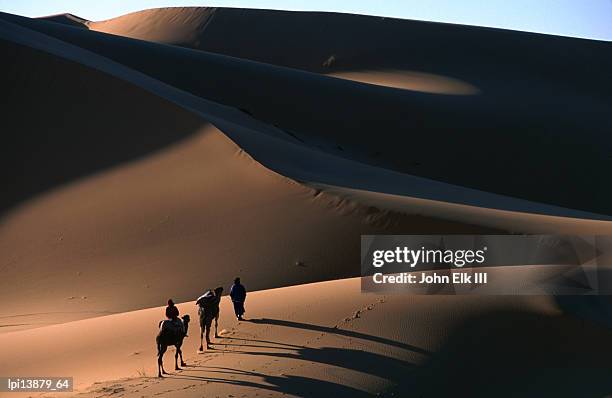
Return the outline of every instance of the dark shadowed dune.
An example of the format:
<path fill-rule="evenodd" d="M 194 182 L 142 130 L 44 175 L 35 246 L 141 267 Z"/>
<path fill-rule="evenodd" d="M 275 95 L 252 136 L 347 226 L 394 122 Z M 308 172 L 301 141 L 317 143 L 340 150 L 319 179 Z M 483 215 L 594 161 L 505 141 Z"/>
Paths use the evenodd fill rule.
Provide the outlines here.
<path fill-rule="evenodd" d="M 501 397 L 604 397 L 612 388 L 612 383 L 607 375 L 609 371 L 608 359 L 612 352 L 612 346 L 601 343 L 612 339 L 612 331 L 608 328 L 564 315 L 551 316 L 525 311 L 487 311 L 479 315 L 466 319 L 450 331 L 450 337 L 439 350 L 411 375 L 413 380 L 394 391 L 395 395 L 417 394 L 416 396 L 436 397 L 459 396 L 482 397 L 496 396 Z M 446 378 L 444 383 L 438 382 L 441 377 Z"/>
<path fill-rule="evenodd" d="M 3 124 L 6 135 L 0 170 L 2 180 L 11 182 L 0 197 L 0 212 L 48 190 L 128 161 L 143 157 L 188 137 L 206 123 L 193 115 L 126 82 L 101 73 L 94 73 L 86 66 L 2 40 L 0 44 L 0 51 L 13 62 L 0 64 L 0 74 L 10 83 L 3 92 Z"/>
<path fill-rule="evenodd" d="M 107 33 L 208 51 L 252 60 L 322 73 L 333 71 L 383 69 L 428 70 L 432 72 L 467 78 L 487 78 L 492 65 L 496 66 L 500 75 L 509 80 L 522 75 L 527 78 L 535 73 L 567 80 L 567 84 L 578 83 L 582 89 L 586 80 L 591 83 L 588 88 L 603 91 L 599 80 L 610 65 L 610 60 L 603 64 L 585 65 L 579 58 L 604 56 L 609 43 L 489 28 L 378 17 L 322 12 L 296 12 L 248 9 L 196 7 L 181 7 L 144 10 L 103 21 L 89 23 L 90 29 Z M 581 77 L 581 82 L 566 77 L 580 71 L 595 73 Z"/>

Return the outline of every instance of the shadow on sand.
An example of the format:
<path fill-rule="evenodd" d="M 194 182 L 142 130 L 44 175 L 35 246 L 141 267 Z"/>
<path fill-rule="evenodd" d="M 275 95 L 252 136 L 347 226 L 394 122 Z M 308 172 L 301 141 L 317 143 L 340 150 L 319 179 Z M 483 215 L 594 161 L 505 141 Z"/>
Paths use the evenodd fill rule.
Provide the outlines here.
<path fill-rule="evenodd" d="M 612 393 L 612 365 L 609 359 L 612 355 L 612 330 L 588 321 L 565 315 L 551 316 L 521 311 L 497 311 L 483 314 L 467 320 L 451 332 L 444 346 L 428 359 L 412 374 L 413 380 L 395 387 L 392 392 L 394 396 L 442 397 L 454 396 L 485 397 L 602 397 Z"/>
<path fill-rule="evenodd" d="M 272 325 L 279 326 L 296 328 L 313 331 L 340 335 L 348 337 L 361 339 L 388 345 L 407 350 L 426 355 L 431 354 L 428 351 L 416 346 L 376 336 L 366 334 L 349 330 L 342 329 L 335 327 L 329 327 L 309 324 L 277 319 L 261 318 L 259 319 L 253 319 L 249 320 L 251 323 Z"/>
<path fill-rule="evenodd" d="M 253 323 L 296 328 L 357 338 L 427 355 L 422 363 L 418 365 L 384 355 L 350 348 L 325 347 L 315 348 L 270 341 L 232 337 L 219 345 L 239 348 L 231 353 L 301 360 L 358 372 L 388 380 L 396 386 L 378 396 L 428 397 L 468 396 L 473 397 L 603 397 L 612 392 L 612 366 L 609 360 L 612 356 L 612 331 L 604 326 L 569 315 L 546 315 L 524 311 L 492 311 L 467 319 L 448 332 L 449 337 L 438 351 L 432 354 L 421 348 L 376 336 L 335 328 L 274 319 L 255 319 Z M 189 371 L 202 372 L 207 376 L 177 374 L 169 377 L 215 383 L 223 383 L 306 397 L 332 396 L 339 397 L 364 397 L 372 394 L 341 383 L 288 374 L 270 375 L 251 371 L 209 366 L 191 366 Z M 238 380 L 237 377 L 250 377 L 257 380 Z M 266 351 L 246 351 L 251 347 Z"/>
<path fill-rule="evenodd" d="M 371 397 L 372 395 L 360 390 L 340 384 L 322 380 L 300 376 L 290 375 L 267 375 L 250 371 L 245 371 L 229 368 L 203 367 L 201 370 L 207 373 L 213 373 L 216 375 L 211 377 L 206 376 L 176 375 L 168 376 L 166 378 L 190 380 L 213 383 L 222 383 L 237 386 L 249 387 L 266 391 L 282 393 L 300 397 L 307 397 L 318 398 L 323 396 L 346 397 Z M 235 375 L 261 378 L 261 382 L 231 379 Z"/>
<path fill-rule="evenodd" d="M 230 353 L 266 357 L 272 359 L 285 359 L 312 362 L 320 364 L 327 368 L 335 367 L 365 374 L 388 380 L 396 385 L 414 370 L 414 365 L 399 359 L 358 349 L 330 347 L 314 348 L 266 340 L 241 338 L 233 336 L 215 344 L 216 346 L 235 347 Z M 370 397 L 372 394 L 341 383 L 289 374 L 272 375 L 238 369 L 209 366 L 188 366 L 189 372 L 205 372 L 206 376 L 179 374 L 167 376 L 171 378 L 193 380 L 212 383 L 223 383 L 283 393 L 301 397 L 319 397 L 324 396 L 347 397 Z M 249 320 L 253 323 L 296 328 L 312 331 L 332 334 L 359 339 L 395 347 L 396 351 L 405 350 L 427 355 L 427 351 L 415 346 L 379 337 L 342 329 L 281 320 L 265 319 Z M 244 380 L 244 377 L 257 378 L 257 380 Z M 259 351 L 246 351 L 250 348 L 255 348 Z"/>

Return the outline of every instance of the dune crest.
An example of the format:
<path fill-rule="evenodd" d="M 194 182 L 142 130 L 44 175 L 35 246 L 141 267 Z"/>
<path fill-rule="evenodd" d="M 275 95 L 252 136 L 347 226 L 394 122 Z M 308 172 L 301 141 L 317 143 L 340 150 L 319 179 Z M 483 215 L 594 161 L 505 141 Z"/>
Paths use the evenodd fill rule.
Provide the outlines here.
<path fill-rule="evenodd" d="M 38 19 L 64 24 L 70 26 L 83 28 L 86 29 L 89 22 L 88 20 L 75 15 L 70 13 L 62 13 L 64 14 L 48 15 L 50 16 L 41 17 Z"/>
<path fill-rule="evenodd" d="M 192 43 L 197 46 L 201 38 L 200 34 L 205 28 L 206 23 L 214 14 L 216 8 L 206 7 L 178 7 L 174 8 L 159 8 L 140 11 L 103 21 L 87 21 L 86 26 L 91 30 L 145 40 L 163 42 L 169 44 L 177 44 Z"/>

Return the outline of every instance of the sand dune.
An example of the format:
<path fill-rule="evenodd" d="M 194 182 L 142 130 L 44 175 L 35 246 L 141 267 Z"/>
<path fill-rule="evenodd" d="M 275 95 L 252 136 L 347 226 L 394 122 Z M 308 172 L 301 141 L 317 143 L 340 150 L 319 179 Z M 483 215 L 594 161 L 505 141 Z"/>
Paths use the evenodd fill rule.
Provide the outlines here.
<path fill-rule="evenodd" d="M 88 22 L 89 29 L 138 39 L 176 45 L 252 60 L 322 73 L 381 68 L 419 69 L 423 67 L 442 73 L 451 71 L 460 77 L 481 75 L 493 63 L 499 68 L 500 76 L 521 74 L 549 68 L 546 72 L 560 77 L 580 71 L 589 70 L 597 75 L 580 76 L 590 82 L 589 89 L 602 89 L 598 83 L 610 61 L 591 69 L 580 63 L 576 57 L 598 57 L 606 52 L 609 43 L 497 29 L 379 17 L 321 12 L 294 12 L 267 10 L 200 7 L 176 7 L 145 10 L 124 15 L 104 21 Z M 524 57 L 517 62 L 517 50 Z M 582 81 L 574 86 L 584 88 Z M 567 84 L 578 83 L 570 80 Z"/>
<path fill-rule="evenodd" d="M 504 377 L 511 371 L 531 396 L 578 396 L 587 383 L 591 393 L 608 393 L 609 302 L 545 297 L 375 296 L 361 293 L 358 279 L 306 283 L 359 276 L 359 239 L 361 234 L 546 233 L 608 235 L 612 230 L 609 172 L 612 98 L 606 84 L 612 62 L 609 43 L 452 25 L 328 13 L 301 13 L 215 8 L 152 9 L 96 23 L 68 14 L 32 19 L 0 13 L 0 52 L 11 61 L 0 64 L 4 99 L 3 120 L 7 137 L 0 162 L 4 190 L 0 198 L 0 300 L 0 350 L 9 361 L 0 362 L 0 375 L 73 375 L 85 395 L 268 396 L 365 396 L 379 393 L 421 396 L 449 396 L 449 384 L 459 396 L 517 395 Z M 221 324 L 226 331 L 213 352 L 196 356 L 196 321 L 187 341 L 188 368 L 164 380 L 153 379 L 156 325 L 167 297 L 186 302 L 179 307 L 196 319 L 193 300 L 207 288 L 228 284 L 240 274 L 250 291 L 247 314 L 251 322 L 234 323 L 228 300 L 223 300 Z M 477 385 L 465 381 L 476 374 L 485 381 Z"/>
<path fill-rule="evenodd" d="M 10 94 L 14 100 L 7 124 L 28 134 L 14 144 L 15 157 L 6 159 L 7 165 L 19 165 L 25 185 L 14 184 L 5 199 L 17 201 L 39 194 L 34 198 L 9 208 L 0 227 L 1 244 L 7 280 L 24 279 L 19 285 L 11 284 L 3 288 L 4 297 L 21 297 L 0 317 L 16 319 L 3 323 L 4 331 L 153 306 L 171 296 L 182 300 L 198 295 L 204 288 L 228 283 L 239 273 L 256 289 L 357 275 L 359 235 L 364 233 L 423 232 L 441 230 L 461 232 L 495 231 L 468 219 L 448 221 L 433 214 L 412 214 L 408 208 L 402 213 L 343 200 L 287 179 L 262 167 L 214 127 L 193 114 L 114 77 L 38 50 L 7 43 L 4 51 L 11 52 L 20 69 L 10 77 L 21 89 Z M 32 151 L 30 156 L 22 157 L 29 142 L 53 137 L 44 152 Z M 49 98 L 55 91 L 45 82 L 52 82 L 63 92 L 63 100 Z M 240 123 L 241 112 L 235 112 L 234 123 Z M 29 119 L 23 111 L 37 115 Z M 69 147 L 73 157 L 65 159 Z M 45 164 L 45 174 L 37 172 Z"/>
<path fill-rule="evenodd" d="M 258 289 L 356 275 L 358 237 L 365 233 L 501 232 L 505 233 L 588 232 L 607 233 L 611 225 L 606 221 L 590 221 L 604 216 L 528 202 L 406 175 L 331 154 L 247 114 L 160 82 L 130 67 L 139 66 L 148 73 L 137 57 L 128 58 L 122 46 L 160 60 L 159 55 L 184 56 L 195 64 L 209 65 L 213 59 L 245 71 L 263 70 L 275 85 L 273 72 L 307 82 L 358 91 L 366 88 L 327 78 L 223 58 L 97 34 L 44 22 L 29 21 L 5 15 L 5 18 L 70 41 L 66 42 L 8 23 L 4 24 L 5 49 L 17 65 L 3 74 L 16 83 L 7 123 L 15 131 L 23 131 L 7 152 L 5 172 L 17 164 L 23 175 L 3 197 L 2 251 L 9 280 L 20 275 L 40 275 L 21 286 L 8 286 L 5 295 L 25 294 L 6 315 L 25 315 L 6 330 L 153 306 L 169 295 L 182 299 L 196 295 L 203 287 L 226 283 L 238 272 L 251 280 L 251 287 Z M 96 49 L 107 55 L 120 54 L 113 62 L 87 50 Z M 45 145 L 35 152 L 30 147 L 32 139 Z M 183 286 L 163 293 L 158 290 L 164 285 Z M 47 90 L 51 81 L 63 94 Z M 238 220 L 226 226 L 228 213 Z M 267 275 L 281 265 L 286 271 Z M 40 292 L 41 285 L 57 286 Z M 265 229 L 266 236 L 252 242 Z M 308 264 L 296 272 L 296 264 Z M 124 270 L 121 277 L 111 270 Z M 192 277 L 202 269 L 202 278 Z"/>
<path fill-rule="evenodd" d="M 204 98 L 243 110 L 257 119 L 279 127 L 308 146 L 333 155 L 400 172 L 481 190 L 559 206 L 610 215 L 609 188 L 604 182 L 610 163 L 610 95 L 598 82 L 609 81 L 607 66 L 612 66 L 608 50 L 609 44 L 511 32 L 503 32 L 455 27 L 426 24 L 426 31 L 439 29 L 442 36 L 449 40 L 480 33 L 486 38 L 482 45 L 508 49 L 503 57 L 498 51 L 481 62 L 471 52 L 478 51 L 481 58 L 486 50 L 465 48 L 470 44 L 444 43 L 454 51 L 441 51 L 438 59 L 417 44 L 404 43 L 403 58 L 414 49 L 427 64 L 390 66 L 408 73 L 429 73 L 444 79 L 458 79 L 480 91 L 481 95 L 449 96 L 372 86 L 213 54 L 100 34 L 41 21 L 9 18 L 16 22 L 103 55 L 173 86 Z M 407 33 L 423 25 L 402 21 L 390 23 L 397 29 L 402 25 Z M 563 45 L 563 54 L 574 54 L 572 60 L 546 52 Z M 388 67 L 383 64 L 361 65 L 352 72 Z M 282 47 L 282 55 L 299 57 L 302 52 Z M 478 76 L 455 73 L 468 68 Z M 437 65 L 453 65 L 453 71 L 439 69 Z M 548 56 L 534 55 L 535 47 Z M 427 38 L 428 47 L 437 40 Z M 296 13 L 307 21 L 308 14 Z M 500 43 L 492 38 L 502 35 Z M 389 53 L 381 59 L 393 59 Z M 579 193 L 589 191 L 588 198 Z M 576 159 L 569 165 L 567 158 Z M 581 130 L 580 137 L 572 133 Z"/>

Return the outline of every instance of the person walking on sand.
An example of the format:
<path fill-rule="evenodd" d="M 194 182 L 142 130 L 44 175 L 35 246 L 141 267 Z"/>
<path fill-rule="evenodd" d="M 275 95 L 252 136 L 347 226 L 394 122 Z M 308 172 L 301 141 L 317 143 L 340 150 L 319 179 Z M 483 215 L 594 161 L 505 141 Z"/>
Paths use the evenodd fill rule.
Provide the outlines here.
<path fill-rule="evenodd" d="M 242 285 L 239 277 L 234 279 L 234 283 L 230 291 L 230 296 L 233 303 L 234 309 L 238 320 L 243 320 L 243 314 L 245 313 L 244 304 L 247 295 L 245 287 Z"/>

